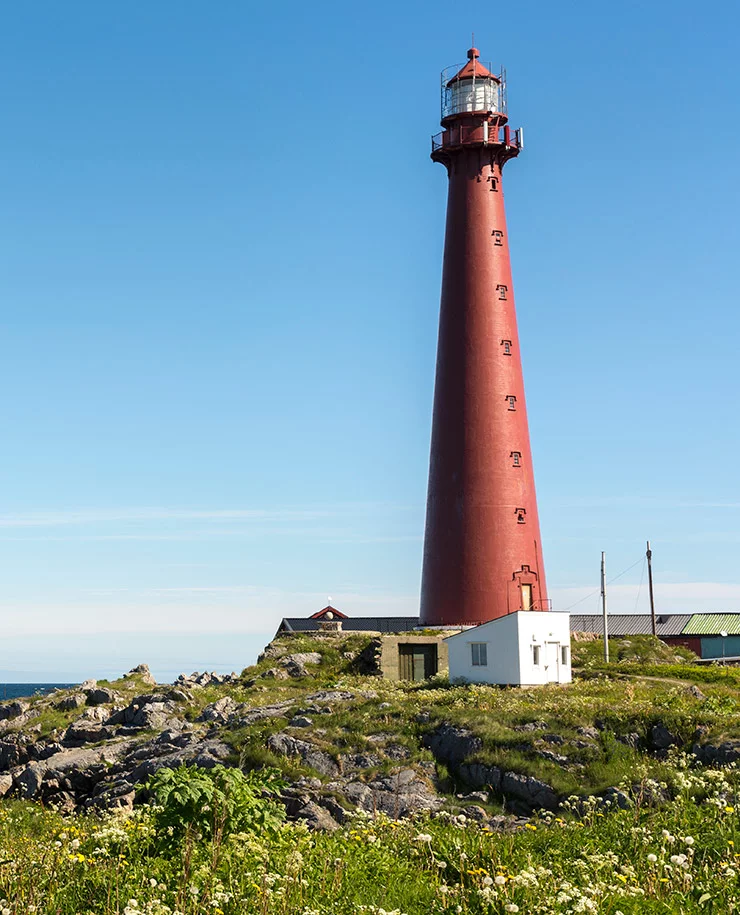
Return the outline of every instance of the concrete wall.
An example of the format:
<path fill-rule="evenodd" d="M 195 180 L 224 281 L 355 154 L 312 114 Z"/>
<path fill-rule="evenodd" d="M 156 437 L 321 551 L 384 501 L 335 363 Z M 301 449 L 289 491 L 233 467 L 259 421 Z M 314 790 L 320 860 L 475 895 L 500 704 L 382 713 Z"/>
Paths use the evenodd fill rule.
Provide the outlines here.
<path fill-rule="evenodd" d="M 514 613 L 448 638 L 450 680 L 507 685 L 540 685 L 550 682 L 566 683 L 571 681 L 569 614 L 531 611 Z M 471 643 L 485 643 L 487 647 L 487 666 L 473 666 Z M 539 649 L 539 663 L 535 664 L 534 646 Z M 567 661 L 563 663 L 562 648 L 567 648 Z"/>
<path fill-rule="evenodd" d="M 395 680 L 400 680 L 399 663 L 399 645 L 403 644 L 424 645 L 436 644 L 438 648 L 438 672 L 442 673 L 448 671 L 448 649 L 447 644 L 443 636 L 424 636 L 402 635 L 387 636 L 383 635 L 381 642 L 381 648 L 380 665 L 383 676 L 388 679 Z"/>

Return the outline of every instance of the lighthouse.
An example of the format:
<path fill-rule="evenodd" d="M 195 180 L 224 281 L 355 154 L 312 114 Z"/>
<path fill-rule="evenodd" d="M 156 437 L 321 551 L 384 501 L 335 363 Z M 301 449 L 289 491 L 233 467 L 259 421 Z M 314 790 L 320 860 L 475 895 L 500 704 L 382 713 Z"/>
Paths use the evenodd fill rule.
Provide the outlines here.
<path fill-rule="evenodd" d="M 421 624 L 429 626 L 475 625 L 524 611 L 549 610 L 540 535 L 504 204 L 503 167 L 523 150 L 523 131 L 510 129 L 507 115 L 505 71 L 496 75 L 480 61 L 479 50 L 470 48 L 467 63 L 442 72 L 442 132 L 432 138 L 432 159 L 445 166 L 448 176 L 448 197 L 421 594 Z"/>

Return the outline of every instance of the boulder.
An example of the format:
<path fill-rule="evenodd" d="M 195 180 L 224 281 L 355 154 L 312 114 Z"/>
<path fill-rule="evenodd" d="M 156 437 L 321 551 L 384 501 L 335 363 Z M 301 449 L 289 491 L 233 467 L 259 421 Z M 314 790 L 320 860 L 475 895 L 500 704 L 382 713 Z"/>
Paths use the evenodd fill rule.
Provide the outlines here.
<path fill-rule="evenodd" d="M 197 720 L 205 722 L 213 722 L 226 723 L 235 713 L 238 707 L 234 699 L 229 696 L 225 696 L 215 702 L 205 707 Z"/>
<path fill-rule="evenodd" d="M 84 694 L 79 693 L 76 693 L 65 696 L 54 704 L 54 706 L 57 710 L 64 711 L 70 711 L 75 710 L 84 706 L 87 698 Z"/>
<path fill-rule="evenodd" d="M 30 708 L 30 703 L 20 699 L 0 705 L 0 720 L 15 720 L 26 714 Z"/>
<path fill-rule="evenodd" d="M 279 662 L 281 666 L 286 667 L 292 664 L 304 666 L 308 664 L 317 665 L 321 663 L 322 657 L 319 652 L 300 652 L 284 656 Z"/>
<path fill-rule="evenodd" d="M 0 774 L 0 797 L 4 797 L 10 790 L 13 786 L 14 780 L 12 775 L 8 773 L 3 773 L 5 774 Z"/>
<path fill-rule="evenodd" d="M 602 802 L 611 802 L 610 806 L 621 809 L 627 809 L 633 806 L 632 800 L 626 792 L 616 787 L 609 787 L 602 793 Z"/>
<path fill-rule="evenodd" d="M 41 786 L 46 770 L 46 766 L 41 763 L 31 763 L 13 774 L 13 781 L 16 788 L 22 797 L 26 799 L 31 799 L 37 794 Z"/>
<path fill-rule="evenodd" d="M 297 715 L 289 721 L 289 726 L 299 728 L 307 728 L 313 726 L 313 720 L 310 718 L 303 715 Z"/>
<path fill-rule="evenodd" d="M 148 685 L 156 686 L 157 682 L 153 675 L 152 675 L 149 667 L 146 663 L 142 663 L 133 668 L 126 674 L 123 675 L 125 679 L 135 677 L 141 680 Z"/>
<path fill-rule="evenodd" d="M 508 797 L 522 801 L 531 809 L 543 808 L 549 810 L 556 810 L 560 804 L 558 796 L 552 787 L 546 783 L 533 777 L 511 772 L 504 772 L 501 779 L 501 793 Z"/>
<path fill-rule="evenodd" d="M 662 723 L 658 723 L 651 728 L 649 735 L 649 742 L 651 750 L 660 751 L 665 751 L 671 747 L 680 745 L 682 742 L 680 738 L 672 733 Z"/>
<path fill-rule="evenodd" d="M 358 781 L 351 782 L 344 787 L 343 792 L 347 799 L 361 809 L 371 813 L 382 812 L 393 818 L 399 818 L 424 810 L 437 811 L 444 803 L 428 782 L 413 769 L 407 768 L 386 776 L 378 777 L 367 783 Z"/>
<path fill-rule="evenodd" d="M 114 691 L 108 688 L 103 688 L 99 687 L 88 691 L 86 701 L 88 706 L 96 706 L 113 703 L 120 698 Z"/>
<path fill-rule="evenodd" d="M 313 801 L 310 801 L 297 811 L 295 818 L 305 821 L 310 829 L 321 831 L 334 831 L 340 828 L 338 823 L 326 809 Z"/>
<path fill-rule="evenodd" d="M 339 774 L 339 767 L 337 763 L 329 754 L 310 743 L 291 736 L 282 731 L 269 737 L 267 743 L 268 749 L 280 755 L 287 757 L 297 756 L 306 764 L 323 776 L 335 776 Z"/>
<path fill-rule="evenodd" d="M 431 750 L 435 758 L 449 766 L 456 767 L 469 757 L 481 750 L 483 741 L 468 729 L 446 723 L 441 725 L 432 732 L 424 736 L 422 743 L 426 747 Z"/>

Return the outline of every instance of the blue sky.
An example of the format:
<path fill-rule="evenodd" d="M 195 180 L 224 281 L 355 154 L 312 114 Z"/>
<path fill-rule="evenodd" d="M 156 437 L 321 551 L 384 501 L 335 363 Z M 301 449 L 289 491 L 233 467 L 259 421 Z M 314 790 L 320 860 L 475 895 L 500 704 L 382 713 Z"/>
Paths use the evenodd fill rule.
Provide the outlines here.
<path fill-rule="evenodd" d="M 283 615 L 306 615 L 332 599 L 349 614 L 417 611 L 446 190 L 444 170 L 428 161 L 429 136 L 439 128 L 439 70 L 464 58 L 473 29 L 483 57 L 508 66 L 511 124 L 526 128 L 527 150 L 504 175 L 545 558 L 554 606 L 595 610 L 601 549 L 614 575 L 638 561 L 649 536 L 654 546 L 659 610 L 740 610 L 738 450 L 737 163 L 740 159 L 735 45 L 740 13 L 735 4 L 532 2 L 476 11 L 437 2 L 353 5 L 162 2 L 113 6 L 79 0 L 72 5 L 38 1 L 3 8 L 0 24 L 0 603 L 5 639 L 0 645 L 0 679 L 64 679 L 110 674 L 148 658 L 162 677 L 189 667 L 239 668 L 251 661 Z M 613 610 L 647 609 L 640 562 L 611 588 Z"/>

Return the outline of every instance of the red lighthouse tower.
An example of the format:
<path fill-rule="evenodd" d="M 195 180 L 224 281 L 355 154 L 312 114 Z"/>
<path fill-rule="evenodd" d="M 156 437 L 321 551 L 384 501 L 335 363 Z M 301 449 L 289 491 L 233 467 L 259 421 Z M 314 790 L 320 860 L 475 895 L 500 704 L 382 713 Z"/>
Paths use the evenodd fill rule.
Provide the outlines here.
<path fill-rule="evenodd" d="M 512 282 L 502 180 L 503 165 L 522 151 L 522 131 L 507 126 L 505 72 L 495 75 L 480 62 L 478 49 L 470 48 L 466 65 L 442 72 L 442 132 L 432 139 L 432 160 L 446 165 L 449 185 L 421 597 L 421 625 L 471 625 L 495 619 L 515 611 L 548 609 Z"/>

